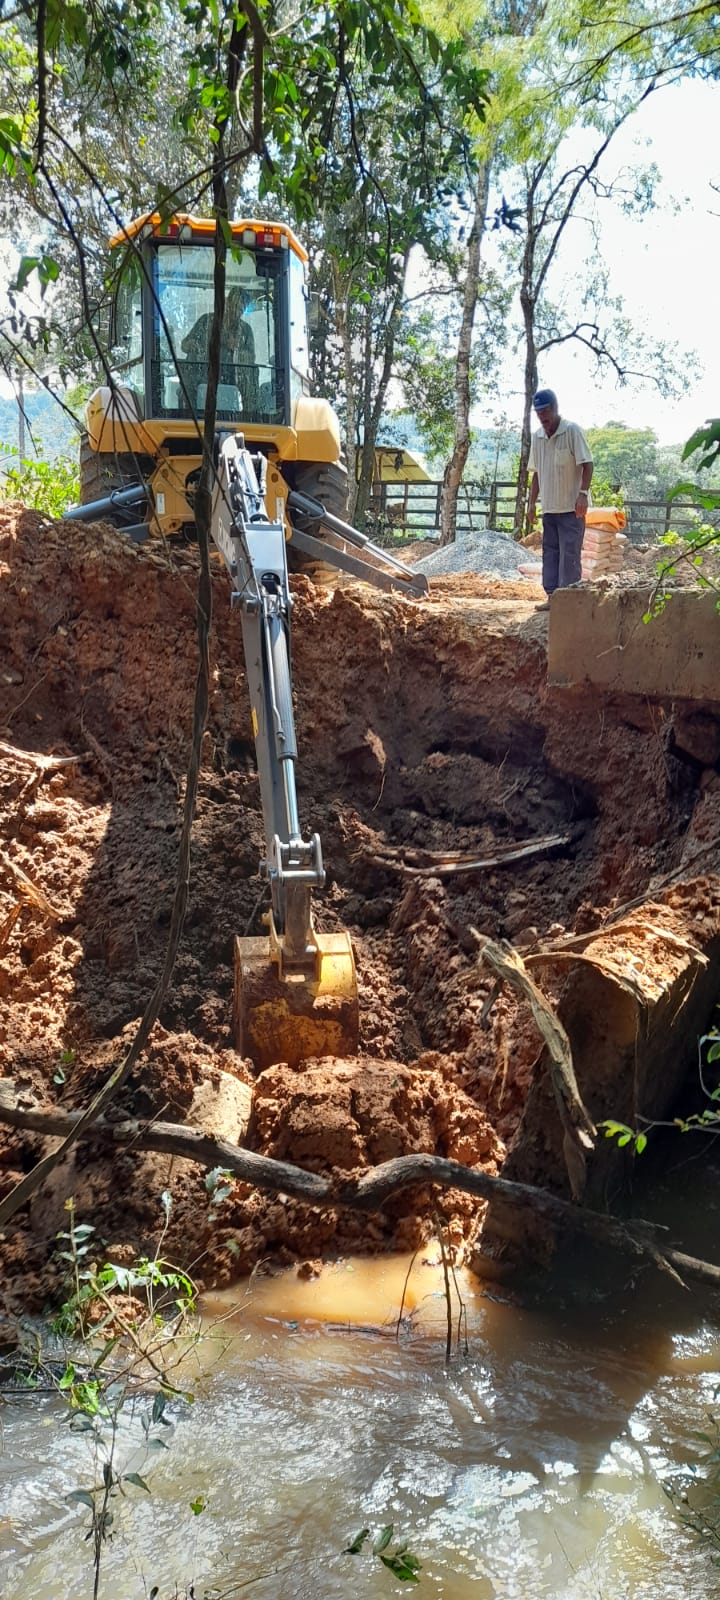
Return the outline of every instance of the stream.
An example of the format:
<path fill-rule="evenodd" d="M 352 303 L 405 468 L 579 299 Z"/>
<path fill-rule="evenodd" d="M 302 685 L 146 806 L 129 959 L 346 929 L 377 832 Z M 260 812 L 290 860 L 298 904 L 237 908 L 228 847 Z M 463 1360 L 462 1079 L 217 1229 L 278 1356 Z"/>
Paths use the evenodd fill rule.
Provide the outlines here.
<path fill-rule="evenodd" d="M 328 1600 L 413 1594 L 365 1543 L 357 1556 L 343 1552 L 359 1531 L 393 1525 L 388 1555 L 405 1543 L 421 1563 L 417 1593 L 436 1600 L 667 1600 L 720 1594 L 720 1578 L 697 1539 L 682 1526 L 662 1489 L 663 1481 L 696 1462 L 720 1375 L 719 1333 L 683 1300 L 657 1301 L 658 1277 L 647 1270 L 611 1300 L 590 1288 L 583 1307 L 520 1309 L 466 1274 L 458 1280 L 467 1307 L 468 1345 L 444 1365 L 446 1308 L 440 1264 L 417 1259 L 411 1274 L 402 1327 L 395 1328 L 409 1261 L 392 1258 L 340 1262 L 309 1282 L 289 1272 L 204 1299 L 205 1335 L 191 1361 L 195 1401 L 170 1403 L 163 1448 L 144 1449 L 139 1402 L 122 1419 L 116 1458 L 148 1481 L 151 1493 L 134 1486 L 115 1498 L 113 1538 L 104 1547 L 99 1595 L 108 1600 L 213 1600 L 248 1593 L 260 1600 Z M 11 1396 L 1 1405 L 0 1594 L 13 1600 L 81 1600 L 94 1592 L 88 1509 L 65 1499 L 69 1492 L 94 1482 L 93 1444 L 68 1428 L 67 1411 L 53 1395 Z"/>

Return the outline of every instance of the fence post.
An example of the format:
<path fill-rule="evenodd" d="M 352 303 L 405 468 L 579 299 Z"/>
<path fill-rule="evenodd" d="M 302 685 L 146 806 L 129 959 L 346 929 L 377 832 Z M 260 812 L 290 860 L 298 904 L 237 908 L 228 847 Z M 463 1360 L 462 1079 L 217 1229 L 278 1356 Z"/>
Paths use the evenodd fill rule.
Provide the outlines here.
<path fill-rule="evenodd" d="M 490 486 L 489 502 L 488 509 L 488 527 L 494 530 L 497 517 L 497 483 L 494 479 Z"/>

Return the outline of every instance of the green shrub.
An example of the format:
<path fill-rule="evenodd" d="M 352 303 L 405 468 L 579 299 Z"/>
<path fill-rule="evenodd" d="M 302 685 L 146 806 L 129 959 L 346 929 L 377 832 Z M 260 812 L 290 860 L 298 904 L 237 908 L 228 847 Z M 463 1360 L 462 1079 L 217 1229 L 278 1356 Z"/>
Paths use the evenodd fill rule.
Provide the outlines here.
<path fill-rule="evenodd" d="M 14 451 L 6 445 L 0 445 L 0 455 L 12 458 L 12 464 L 8 464 L 0 474 L 0 498 L 4 501 L 20 501 L 25 507 L 39 511 L 59 519 L 70 506 L 78 503 L 80 496 L 79 470 L 77 460 L 70 457 L 59 457 L 51 462 L 39 458 L 18 460 Z"/>

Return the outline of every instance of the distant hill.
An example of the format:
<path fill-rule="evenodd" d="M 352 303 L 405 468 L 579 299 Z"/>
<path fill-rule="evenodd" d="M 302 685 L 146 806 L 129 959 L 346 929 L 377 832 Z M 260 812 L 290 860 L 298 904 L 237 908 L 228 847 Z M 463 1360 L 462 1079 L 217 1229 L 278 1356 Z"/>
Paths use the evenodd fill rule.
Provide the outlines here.
<path fill-rule="evenodd" d="M 24 408 L 27 420 L 25 425 L 26 455 L 30 460 L 38 456 L 47 461 L 53 461 L 59 456 L 75 455 L 77 447 L 77 433 L 67 415 L 47 391 L 42 389 L 24 394 Z M 17 460 L 19 430 L 18 402 L 11 396 L 0 395 L 0 444 L 10 449 Z"/>

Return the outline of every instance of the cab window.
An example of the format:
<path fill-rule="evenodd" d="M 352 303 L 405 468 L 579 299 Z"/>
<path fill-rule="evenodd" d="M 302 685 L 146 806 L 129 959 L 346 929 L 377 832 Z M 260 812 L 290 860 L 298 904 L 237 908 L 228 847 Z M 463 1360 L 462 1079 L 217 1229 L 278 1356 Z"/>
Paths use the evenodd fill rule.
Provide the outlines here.
<path fill-rule="evenodd" d="M 291 392 L 293 400 L 301 393 L 307 393 L 309 389 L 309 355 L 307 325 L 307 297 L 304 266 L 292 248 L 289 252 L 290 282 L 290 342 Z"/>
<path fill-rule="evenodd" d="M 119 381 L 131 389 L 140 402 L 141 414 L 143 409 L 144 388 L 142 325 L 142 277 L 138 267 L 128 269 L 120 284 L 115 305 L 112 356 L 113 370 Z"/>
<path fill-rule="evenodd" d="M 207 391 L 208 348 L 213 309 L 214 251 L 204 246 L 161 244 L 156 251 L 154 326 L 152 372 L 154 414 L 164 416 L 203 415 Z M 278 262 L 271 258 L 256 258 L 251 250 L 228 255 L 226 270 L 226 294 L 217 413 L 220 420 L 274 422 L 283 417 L 282 373 L 278 370 L 276 333 Z"/>

